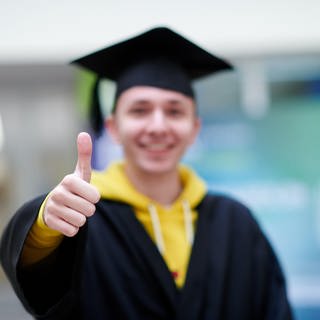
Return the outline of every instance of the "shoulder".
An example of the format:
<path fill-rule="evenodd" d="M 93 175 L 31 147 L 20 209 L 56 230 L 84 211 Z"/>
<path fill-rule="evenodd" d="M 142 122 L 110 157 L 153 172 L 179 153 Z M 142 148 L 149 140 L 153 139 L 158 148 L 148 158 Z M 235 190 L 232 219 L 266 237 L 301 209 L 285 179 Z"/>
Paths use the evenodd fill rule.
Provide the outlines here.
<path fill-rule="evenodd" d="M 235 232 L 249 232 L 257 234 L 261 234 L 261 229 L 259 224 L 255 216 L 250 208 L 244 203 L 228 195 L 216 193 L 209 192 L 205 197 L 202 202 L 201 206 L 199 208 L 199 212 L 205 211 L 214 218 L 214 220 L 228 225 Z"/>
<path fill-rule="evenodd" d="M 240 201 L 228 195 L 216 193 L 208 192 L 204 198 L 202 202 L 203 203 L 205 203 L 215 210 L 217 211 L 221 211 L 225 214 L 230 214 L 235 216 L 236 217 L 244 216 L 251 219 L 253 217 L 252 214 L 251 210 L 247 205 Z"/>

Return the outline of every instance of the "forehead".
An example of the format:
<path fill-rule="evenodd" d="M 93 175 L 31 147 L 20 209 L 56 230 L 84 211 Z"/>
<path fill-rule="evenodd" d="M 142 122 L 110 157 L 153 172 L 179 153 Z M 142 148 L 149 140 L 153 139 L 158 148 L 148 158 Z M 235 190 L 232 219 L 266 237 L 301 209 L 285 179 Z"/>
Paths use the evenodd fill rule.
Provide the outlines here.
<path fill-rule="evenodd" d="M 155 87 L 145 86 L 135 86 L 125 91 L 121 94 L 117 100 L 117 106 L 137 103 L 142 101 L 147 102 L 180 102 L 186 104 L 194 104 L 194 99 L 179 92 Z"/>

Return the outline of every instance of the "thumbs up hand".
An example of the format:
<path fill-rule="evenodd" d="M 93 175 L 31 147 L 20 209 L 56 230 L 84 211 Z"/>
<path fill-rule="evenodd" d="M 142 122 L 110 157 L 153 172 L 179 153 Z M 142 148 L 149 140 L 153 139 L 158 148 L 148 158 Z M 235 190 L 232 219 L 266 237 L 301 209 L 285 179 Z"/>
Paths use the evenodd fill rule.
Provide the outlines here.
<path fill-rule="evenodd" d="M 91 171 L 92 142 L 89 134 L 83 132 L 78 135 L 77 141 L 78 159 L 74 173 L 67 175 L 63 179 L 52 191 L 49 195 L 46 202 L 43 217 L 45 224 L 50 228 L 56 230 L 69 237 L 75 236 L 79 230 L 79 228 L 85 224 L 88 217 L 92 216 L 95 211 L 95 204 L 100 200 L 100 195 L 98 191 L 94 186 L 90 185 Z"/>

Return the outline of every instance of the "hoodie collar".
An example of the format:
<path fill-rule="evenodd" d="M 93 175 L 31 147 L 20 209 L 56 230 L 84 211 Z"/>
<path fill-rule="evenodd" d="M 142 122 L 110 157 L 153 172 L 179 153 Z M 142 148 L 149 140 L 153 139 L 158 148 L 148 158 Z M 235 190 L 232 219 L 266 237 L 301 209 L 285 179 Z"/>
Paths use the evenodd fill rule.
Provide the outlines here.
<path fill-rule="evenodd" d="M 136 190 L 125 173 L 123 162 L 114 162 L 105 171 L 101 172 L 94 171 L 92 174 L 91 183 L 97 187 L 103 199 L 107 199 L 127 203 L 135 208 L 146 208 L 152 203 L 158 207 L 163 209 L 164 207 Z M 207 189 L 203 180 L 195 174 L 193 170 L 186 166 L 180 165 L 178 169 L 183 186 L 183 191 L 172 205 L 170 209 L 173 209 L 177 206 L 181 207 L 181 202 L 187 200 L 191 208 L 195 208 L 203 198 Z"/>

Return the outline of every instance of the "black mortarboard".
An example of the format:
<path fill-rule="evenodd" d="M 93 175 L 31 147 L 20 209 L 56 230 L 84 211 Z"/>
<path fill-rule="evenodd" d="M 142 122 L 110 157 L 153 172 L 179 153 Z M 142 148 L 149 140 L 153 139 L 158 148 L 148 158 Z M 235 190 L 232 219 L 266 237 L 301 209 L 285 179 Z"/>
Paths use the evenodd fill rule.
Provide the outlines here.
<path fill-rule="evenodd" d="M 116 95 L 117 99 L 123 91 L 131 87 L 140 85 L 157 87 L 177 91 L 189 96 L 194 97 L 191 81 L 221 70 L 231 69 L 233 67 L 229 63 L 211 54 L 178 34 L 167 28 L 163 27 L 158 27 L 136 36 L 103 49 L 73 61 L 72 62 L 92 71 L 98 75 L 98 81 L 102 78 L 107 78 L 115 81 L 117 86 Z M 93 101 L 91 120 L 95 130 L 100 131 L 103 124 L 97 96 L 97 83 L 94 88 L 93 93 Z"/>

